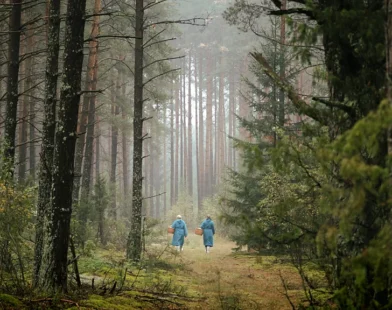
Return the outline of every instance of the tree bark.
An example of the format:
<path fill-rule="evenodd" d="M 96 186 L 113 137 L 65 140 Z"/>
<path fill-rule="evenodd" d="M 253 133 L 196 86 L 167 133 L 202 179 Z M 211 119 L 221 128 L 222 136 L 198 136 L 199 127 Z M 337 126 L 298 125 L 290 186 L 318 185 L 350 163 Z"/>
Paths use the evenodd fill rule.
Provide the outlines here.
<path fill-rule="evenodd" d="M 119 114 L 119 107 L 117 103 L 116 104 L 117 98 L 116 93 L 120 86 L 119 77 L 120 79 L 120 74 L 118 74 L 116 85 L 116 88 L 112 96 L 112 115 L 114 118 L 111 129 L 112 134 L 111 147 L 111 158 L 110 181 L 110 185 L 112 189 L 112 202 L 111 200 L 112 205 L 110 214 L 114 219 L 117 217 L 116 194 L 116 178 L 117 170 L 118 136 L 118 125 L 116 124 L 117 118 Z"/>
<path fill-rule="evenodd" d="M 176 125 L 175 129 L 176 133 L 175 154 L 174 174 L 175 192 L 174 198 L 175 198 L 174 202 L 177 202 L 178 198 L 179 190 L 179 151 L 180 153 L 179 145 L 180 133 L 181 129 L 180 124 L 180 88 L 179 77 L 176 77 L 175 88 L 175 103 Z"/>
<path fill-rule="evenodd" d="M 45 234 L 46 230 L 51 193 L 52 179 L 52 170 L 54 143 L 56 123 L 56 108 L 57 92 L 58 70 L 59 46 L 60 18 L 60 0 L 52 0 L 49 5 L 48 32 L 48 51 L 46 63 L 45 88 L 44 109 L 44 119 L 42 133 L 42 139 L 40 159 L 39 181 L 37 207 L 37 216 L 35 240 L 33 286 L 36 287 L 41 284 L 40 282 L 41 267 L 43 258 Z"/>
<path fill-rule="evenodd" d="M 187 164 L 188 174 L 187 178 L 188 184 L 188 193 L 192 198 L 193 196 L 193 175 L 192 144 L 193 146 L 192 139 L 192 96 L 191 92 L 192 68 L 192 63 L 191 52 L 189 52 L 188 73 L 188 128 L 188 149 L 187 158 L 188 162 Z"/>
<path fill-rule="evenodd" d="M 213 78 L 211 70 L 211 56 L 208 52 L 207 61 L 207 87 L 206 110 L 206 136 L 205 159 L 205 169 L 204 167 L 205 175 L 205 191 L 204 193 L 207 197 L 211 192 L 213 174 L 212 169 L 213 168 L 212 164 L 213 160 L 212 139 L 213 130 L 212 125 L 212 100 L 213 82 L 212 78 Z"/>
<path fill-rule="evenodd" d="M 179 180 L 179 190 L 183 190 L 184 188 L 185 180 L 184 153 L 185 148 L 184 147 L 184 115 L 183 111 L 184 107 L 183 96 L 183 79 L 181 74 L 179 77 L 180 80 L 179 85 L 179 106 L 180 122 L 179 126 L 180 144 L 179 148 L 180 148 L 179 154 L 180 158 L 179 169 L 180 173 Z"/>
<path fill-rule="evenodd" d="M 227 145 L 227 152 L 228 156 L 227 157 L 228 167 L 233 168 L 233 145 L 231 137 L 234 137 L 233 119 L 234 111 L 234 101 L 235 95 L 234 74 L 235 73 L 231 72 L 229 78 L 229 108 L 228 123 L 228 127 L 229 141 Z"/>
<path fill-rule="evenodd" d="M 5 128 L 4 136 L 5 148 L 5 159 L 7 160 L 11 174 L 15 173 L 14 172 L 15 148 L 15 140 L 17 121 L 18 95 L 19 59 L 19 58 L 21 27 L 21 12 L 22 0 L 10 0 L 11 8 L 9 23 L 9 33 L 8 56 L 8 68 L 7 91 L 6 107 Z"/>
<path fill-rule="evenodd" d="M 78 138 L 76 142 L 75 159 L 75 174 L 73 196 L 74 203 L 79 200 L 80 187 L 82 176 L 82 164 L 86 159 L 82 156 L 85 152 L 87 125 L 89 114 L 89 109 L 91 97 L 96 95 L 92 92 L 93 84 L 97 82 L 94 79 L 94 74 L 96 73 L 96 69 L 98 48 L 98 42 L 95 38 L 99 35 L 99 13 L 101 9 L 101 0 L 95 0 L 93 21 L 89 44 L 89 52 L 87 64 L 85 87 L 86 92 L 83 97 L 83 102 L 81 110 L 79 114 L 78 131 Z"/>
<path fill-rule="evenodd" d="M 196 177 L 195 175 L 196 183 L 196 201 L 194 204 L 194 210 L 195 210 L 194 214 L 195 218 L 197 218 L 200 202 L 200 181 L 199 158 L 199 128 L 198 109 L 198 77 L 197 70 L 198 72 L 197 63 L 197 53 L 195 53 L 194 58 L 194 79 L 195 79 L 194 83 L 195 101 L 194 99 L 195 105 L 194 104 L 195 122 L 195 158 L 196 160 L 195 165 L 196 170 L 195 168 Z"/>
<path fill-rule="evenodd" d="M 35 98 L 29 98 L 29 117 L 30 121 L 29 130 L 29 141 L 30 139 L 29 148 L 29 173 L 32 181 L 35 181 L 36 175 L 36 162 L 35 131 L 35 119 L 36 121 L 35 115 L 36 111 L 35 110 Z M 30 85 L 32 85 L 33 77 L 35 70 L 34 65 L 35 67 L 35 58 L 33 58 L 31 64 L 27 73 L 30 80 Z M 36 43 L 34 37 L 33 31 L 30 32 L 28 39 L 28 44 L 33 51 Z M 34 96 L 36 90 L 37 89 L 33 88 L 30 93 L 31 97 L 35 97 Z"/>
<path fill-rule="evenodd" d="M 199 94 L 198 98 L 199 102 L 199 148 L 198 157 L 199 161 L 198 165 L 199 183 L 199 199 L 198 197 L 199 204 L 199 208 L 201 208 L 201 203 L 204 196 L 205 188 L 205 170 L 204 163 L 205 165 L 204 156 L 205 149 L 204 146 L 204 133 L 203 98 L 203 54 L 200 50 L 199 57 L 199 81 L 198 85 L 199 90 Z"/>
<path fill-rule="evenodd" d="M 285 59 L 285 36 L 286 38 L 285 29 L 285 25 L 286 19 L 285 15 L 281 15 L 280 36 L 280 57 L 279 61 L 280 73 L 280 77 L 284 80 L 286 77 L 285 70 L 286 72 Z M 285 124 L 285 95 L 284 91 L 280 88 L 279 95 L 279 126 L 283 127 Z M 286 0 L 282 0 L 281 4 L 281 8 L 282 10 L 286 10 Z"/>
<path fill-rule="evenodd" d="M 123 160 L 122 158 L 123 164 L 123 184 L 124 202 L 128 196 L 129 186 L 129 158 L 128 141 L 127 130 L 123 128 L 122 131 L 122 150 Z M 123 74 L 122 96 L 122 98 L 126 99 L 126 84 L 125 75 Z M 122 110 L 122 116 L 124 124 L 124 126 L 127 120 L 126 111 L 123 107 Z"/>
<path fill-rule="evenodd" d="M 175 97 L 174 88 L 174 80 L 172 77 L 171 82 L 171 96 L 170 123 L 170 204 L 174 206 L 175 196 L 175 166 L 174 139 L 174 95 Z"/>
<path fill-rule="evenodd" d="M 127 259 L 139 260 L 141 255 L 142 249 L 142 204 L 143 200 L 142 193 L 142 182 L 143 178 L 142 174 L 143 148 L 143 66 L 143 55 L 144 15 L 143 0 L 136 0 L 135 29 L 135 64 L 134 81 L 134 118 L 133 122 L 134 136 L 133 142 L 134 146 L 133 161 L 133 180 L 132 203 L 132 213 L 131 230 L 129 234 L 127 248 Z"/>
<path fill-rule="evenodd" d="M 162 214 L 164 218 L 166 216 L 167 208 L 167 139 L 166 132 L 164 132 L 163 135 L 163 186 L 163 205 Z M 166 105 L 163 110 L 163 123 L 166 128 L 167 116 L 167 110 Z M 160 179 L 161 178 L 157 179 L 160 180 Z"/>
<path fill-rule="evenodd" d="M 218 151 L 217 155 L 218 159 L 216 165 L 217 163 L 217 184 L 220 184 L 221 179 L 224 167 L 225 167 L 225 137 L 226 139 L 225 130 L 225 120 L 224 97 L 224 84 L 225 86 L 224 79 L 223 66 L 222 62 L 223 56 L 221 52 L 219 59 L 220 72 L 219 73 L 219 99 L 218 106 L 219 104 L 218 111 L 218 131 L 217 135 L 218 139 Z"/>
<path fill-rule="evenodd" d="M 60 98 L 58 119 L 53 160 L 52 178 L 51 204 L 48 239 L 48 264 L 44 278 L 45 287 L 54 293 L 61 291 L 67 291 L 67 258 L 70 233 L 70 223 L 72 211 L 72 196 L 74 172 L 75 145 L 81 86 L 81 77 L 83 61 L 83 52 L 86 0 L 69 0 L 67 7 L 65 34 L 64 59 L 61 93 Z"/>

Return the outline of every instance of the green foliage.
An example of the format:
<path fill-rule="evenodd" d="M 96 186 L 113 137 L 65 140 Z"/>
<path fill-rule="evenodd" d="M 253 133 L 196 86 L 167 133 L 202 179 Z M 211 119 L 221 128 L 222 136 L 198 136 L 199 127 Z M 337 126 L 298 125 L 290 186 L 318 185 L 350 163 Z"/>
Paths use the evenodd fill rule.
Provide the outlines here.
<path fill-rule="evenodd" d="M 320 88 L 328 91 L 326 100 L 317 99 L 309 107 L 320 117 L 314 120 L 308 119 L 297 128 L 297 133 L 288 125 L 273 128 L 268 117 L 272 112 L 259 104 L 259 110 L 263 117 L 251 119 L 241 124 L 251 133 L 254 143 L 236 142 L 243 152 L 245 166 L 249 170 L 233 173 L 231 181 L 231 197 L 226 197 L 222 200 L 227 204 L 230 216 L 225 217 L 244 229 L 239 234 L 247 243 L 258 238 L 264 245 L 287 250 L 304 281 L 304 289 L 311 309 L 328 306 L 325 299 L 315 298 L 316 294 L 307 294 L 317 285 L 313 286 L 304 266 L 304 259 L 309 259 L 324 271 L 327 294 L 336 293 L 334 303 L 342 309 L 389 309 L 391 297 L 391 266 L 390 241 L 385 237 L 390 231 L 390 178 L 391 164 L 388 141 L 391 121 L 391 108 L 389 102 L 382 102 L 385 92 L 385 30 L 383 1 L 351 1 L 306 1 L 304 6 L 297 8 L 312 21 L 305 22 L 294 15 L 288 18 L 295 55 L 305 63 L 311 63 L 318 57 L 317 50 L 322 47 L 324 54 L 325 67 L 315 70 L 314 85 L 325 82 Z M 259 6 L 238 0 L 227 17 L 231 23 L 240 23 L 258 18 Z M 253 94 L 260 95 L 265 85 L 273 85 L 275 81 L 263 81 L 264 72 L 253 71 L 262 87 L 250 85 Z M 275 129 L 274 148 L 269 148 L 265 140 L 268 130 Z M 275 63 L 268 53 L 262 52 L 273 69 L 278 73 Z M 254 97 L 248 97 L 249 106 L 254 107 Z M 258 125 L 266 119 L 267 125 Z M 242 16 L 237 21 L 232 16 Z M 300 51 L 302 44 L 306 48 Z"/>
<path fill-rule="evenodd" d="M 19 300 L 12 296 L 7 294 L 0 294 L 0 305 L 1 307 L 6 309 L 8 308 L 12 308 L 16 307 L 19 308 L 23 305 L 22 304 Z"/>
<path fill-rule="evenodd" d="M 15 184 L 9 174 L 0 174 L 0 284 L 1 290 L 6 287 L 20 291 L 24 289 L 27 284 L 28 278 L 25 270 L 31 267 L 32 251 L 32 241 L 30 236 L 33 232 L 33 220 L 34 214 L 33 210 L 35 199 L 36 189 L 33 187 L 21 187 Z"/>

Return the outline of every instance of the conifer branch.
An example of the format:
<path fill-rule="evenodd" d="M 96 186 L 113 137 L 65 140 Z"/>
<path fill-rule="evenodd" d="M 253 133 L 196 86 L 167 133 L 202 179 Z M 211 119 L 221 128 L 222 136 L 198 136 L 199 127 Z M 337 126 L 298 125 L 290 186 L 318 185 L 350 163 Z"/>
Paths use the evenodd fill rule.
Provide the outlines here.
<path fill-rule="evenodd" d="M 327 120 L 321 115 L 321 112 L 308 105 L 308 103 L 299 97 L 292 86 L 285 80 L 283 79 L 275 72 L 261 53 L 252 52 L 251 55 L 261 66 L 261 68 L 268 77 L 280 88 L 284 91 L 297 109 L 299 114 L 306 115 L 319 122 L 323 125 Z"/>

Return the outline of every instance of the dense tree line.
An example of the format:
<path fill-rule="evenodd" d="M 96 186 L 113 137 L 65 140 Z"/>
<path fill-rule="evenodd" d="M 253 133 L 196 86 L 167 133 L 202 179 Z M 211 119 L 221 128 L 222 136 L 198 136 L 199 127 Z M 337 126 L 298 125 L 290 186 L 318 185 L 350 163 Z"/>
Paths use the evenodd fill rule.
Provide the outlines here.
<path fill-rule="evenodd" d="M 289 256 L 302 278 L 307 305 L 314 308 L 332 305 L 345 309 L 387 309 L 391 304 L 390 197 L 391 45 L 391 12 L 389 0 L 355 1 L 313 1 L 291 0 L 252 1 L 196 1 L 192 4 L 172 1 L 125 0 L 113 2 L 97 0 L 32 2 L 20 0 L 0 2 L 0 80 L 0 283 L 7 283 L 1 287 L 19 293 L 32 283 L 34 288 L 51 293 L 68 292 L 70 285 L 81 286 L 78 274 L 78 255 L 92 242 L 121 249 L 128 260 L 139 261 L 143 252 L 145 227 L 159 221 L 164 222 L 178 212 L 187 216 L 193 226 L 208 212 L 219 213 L 211 198 L 219 196 L 223 223 L 235 228 L 231 236 L 239 245 Z M 307 270 L 310 262 L 323 272 L 322 294 Z"/>

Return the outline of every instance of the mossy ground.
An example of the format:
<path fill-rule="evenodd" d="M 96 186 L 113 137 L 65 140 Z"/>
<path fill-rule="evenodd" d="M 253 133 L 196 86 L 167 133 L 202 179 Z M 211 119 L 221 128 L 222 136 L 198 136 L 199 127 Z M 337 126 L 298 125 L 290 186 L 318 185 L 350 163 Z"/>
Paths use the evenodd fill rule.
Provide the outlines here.
<path fill-rule="evenodd" d="M 303 297 L 301 280 L 296 269 L 288 263 L 284 263 L 272 256 L 260 256 L 243 252 L 233 252 L 234 244 L 218 237 L 214 247 L 209 254 L 205 253 L 200 236 L 191 236 L 187 239 L 183 253 L 177 253 L 166 241 L 147 246 L 143 261 L 137 264 L 128 263 L 124 258 L 124 253 L 110 249 L 97 249 L 88 256 L 81 256 L 79 263 L 79 267 L 84 288 L 71 296 L 65 297 L 55 304 L 47 300 L 35 304 L 30 301 L 8 298 L 0 294 L 0 309 L 58 309 L 62 308 L 112 310 L 143 309 L 291 309 L 282 284 L 282 277 L 285 281 L 288 295 L 294 303 L 298 303 Z M 77 304 L 66 302 L 68 299 L 77 302 Z M 320 275 L 316 272 L 315 277 Z"/>

